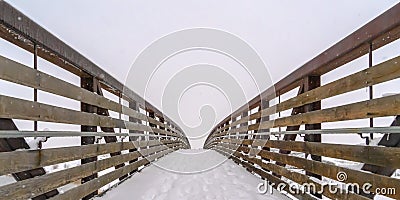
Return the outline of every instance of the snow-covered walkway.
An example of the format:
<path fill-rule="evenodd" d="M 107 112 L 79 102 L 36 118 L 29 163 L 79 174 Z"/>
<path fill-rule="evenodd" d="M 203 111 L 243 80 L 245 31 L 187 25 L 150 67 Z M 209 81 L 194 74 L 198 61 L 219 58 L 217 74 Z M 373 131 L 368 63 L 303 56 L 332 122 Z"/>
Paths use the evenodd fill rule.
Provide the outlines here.
<path fill-rule="evenodd" d="M 263 180 L 251 174 L 231 160 L 227 160 L 223 155 L 211 150 L 179 150 L 160 159 L 150 166 L 145 168 L 120 185 L 107 192 L 104 196 L 97 199 L 101 200 L 129 200 L 134 199 L 153 200 L 242 200 L 289 199 L 275 190 L 272 195 L 268 193 L 264 194 L 259 194 L 257 188 L 258 184 Z M 214 166 L 212 169 L 202 171 L 210 166 Z M 179 166 L 171 170 L 170 166 Z M 194 173 L 190 173 L 190 171 L 198 171 Z"/>

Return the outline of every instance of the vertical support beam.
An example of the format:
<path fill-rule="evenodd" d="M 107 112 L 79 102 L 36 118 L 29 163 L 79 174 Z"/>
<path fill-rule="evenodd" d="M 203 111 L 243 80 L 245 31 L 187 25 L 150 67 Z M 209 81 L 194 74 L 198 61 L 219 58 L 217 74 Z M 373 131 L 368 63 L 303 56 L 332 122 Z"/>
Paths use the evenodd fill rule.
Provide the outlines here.
<path fill-rule="evenodd" d="M 238 120 L 237 117 L 238 116 L 235 116 L 231 115 L 232 123 Z M 234 137 L 235 139 L 239 139 L 239 135 L 238 137 L 239 133 L 234 133 L 235 136 Z M 231 129 L 235 129 L 239 126 L 235 125 L 234 127 L 230 127 Z"/>
<path fill-rule="evenodd" d="M 237 117 L 232 117 L 231 115 L 231 124 L 235 122 L 236 120 L 237 122 Z M 228 130 L 228 131 L 233 129 L 237 127 L 236 126 L 234 127 L 231 126 Z M 229 139 L 233 139 L 231 138 L 232 134 L 233 133 L 229 133 L 229 137 L 228 135 Z"/>
<path fill-rule="evenodd" d="M 261 100 L 259 110 L 260 108 L 261 113 L 262 115 L 262 110 L 267 109 L 265 108 L 269 108 L 269 101 L 267 100 Z M 264 116 L 266 117 L 261 117 L 259 120 L 259 122 L 263 122 L 268 121 L 270 120 L 270 116 Z M 261 129 L 259 130 L 257 131 L 259 132 L 270 132 L 270 129 Z M 268 139 L 271 138 L 267 135 L 264 135 L 259 137 L 261 139 Z"/>
<path fill-rule="evenodd" d="M 164 118 L 160 117 L 159 116 L 159 121 L 163 124 L 164 124 L 165 127 L 165 122 Z M 165 128 L 161 126 L 158 127 L 162 130 L 165 130 Z"/>
<path fill-rule="evenodd" d="M 166 127 L 165 128 L 166 131 L 172 133 L 172 131 L 170 127 L 171 127 L 171 123 L 168 121 L 166 121 L 165 124 Z"/>
<path fill-rule="evenodd" d="M 369 45 L 369 67 L 372 67 L 373 65 L 373 49 L 372 42 L 370 42 Z M 371 86 L 373 85 L 369 86 L 369 98 L 370 100 L 373 99 L 373 86 Z M 375 119 L 371 118 L 369 120 L 369 126 L 372 127 L 374 126 L 374 120 Z M 373 139 L 373 133 L 370 133 L 370 139 Z M 368 142 L 369 144 L 369 141 Z"/>
<path fill-rule="evenodd" d="M 370 42 L 369 45 L 369 55 L 368 53 L 369 59 L 369 67 L 372 67 L 373 57 L 373 49 L 372 42 Z M 359 133 L 360 137 L 365 140 L 366 145 L 369 145 L 370 143 L 370 139 L 373 139 L 373 133 L 369 133 L 371 134 L 368 136 L 363 136 L 363 134 L 361 133 Z M 371 85 L 372 86 L 368 86 L 369 96 L 369 100 L 373 99 L 373 86 Z M 369 118 L 369 127 L 373 127 L 373 118 Z"/>
<path fill-rule="evenodd" d="M 119 101 L 118 101 L 120 106 L 122 107 L 122 93 L 119 93 L 118 97 Z M 120 121 L 122 118 L 122 110 L 121 108 L 121 112 L 118 113 Z M 120 126 L 119 131 L 119 133 L 122 133 L 122 129 Z"/>
<path fill-rule="evenodd" d="M 159 121 L 164 124 L 165 127 L 165 122 L 164 118 L 160 117 L 159 116 Z M 164 130 L 166 129 L 161 126 L 158 127 L 162 130 Z M 163 140 L 167 138 L 165 138 L 160 138 L 160 140 Z M 168 135 L 163 135 L 166 136 Z"/>
<path fill-rule="evenodd" d="M 166 123 L 166 131 L 171 132 L 170 126 L 171 126 L 170 122 L 168 120 Z"/>
<path fill-rule="evenodd" d="M 267 100 L 261 100 L 260 105 L 260 110 L 263 110 L 269 107 L 269 101 Z M 270 120 L 270 116 L 265 116 L 260 119 L 260 123 L 261 122 L 269 121 Z M 270 136 L 268 135 L 260 135 L 259 139 L 269 140 Z M 262 133 L 265 132 L 270 132 L 270 129 L 261 129 L 258 131 Z M 270 148 L 268 147 L 262 147 L 262 149 L 266 151 L 270 151 Z M 263 160 L 270 161 L 270 159 L 269 159 L 265 159 Z"/>
<path fill-rule="evenodd" d="M 155 119 L 155 113 L 153 111 L 149 111 L 148 114 L 149 118 Z M 149 126 L 153 128 L 156 128 L 156 125 L 152 123 L 149 122 Z M 152 133 L 155 135 L 159 135 L 157 132 L 157 134 L 154 132 Z M 154 135 L 153 138 L 154 140 Z"/>
<path fill-rule="evenodd" d="M 309 76 L 305 78 L 304 85 L 304 91 L 309 91 L 313 89 L 317 88 L 321 86 L 321 80 L 320 76 Z M 316 101 L 318 102 L 311 103 L 304 106 L 304 110 L 305 112 L 309 112 L 317 110 L 321 110 L 321 101 Z M 321 142 L 321 134 L 307 134 L 304 139 L 308 142 Z M 321 128 L 321 123 L 316 123 L 318 124 L 306 124 L 305 127 L 306 130 L 320 130 Z M 308 175 L 316 178 L 321 180 L 323 176 L 306 171 L 306 175 Z M 321 156 L 311 155 L 312 160 L 313 160 L 321 162 Z M 312 194 L 317 197 L 322 198 L 322 194 Z"/>
<path fill-rule="evenodd" d="M 219 134 L 221 132 L 221 130 L 219 130 L 221 126 L 217 126 L 215 129 L 216 129 L 215 135 Z M 211 137 L 213 139 L 214 137 L 213 135 L 214 135 L 214 133 L 212 134 L 213 137 Z M 218 130 L 219 130 L 219 131 Z"/>
<path fill-rule="evenodd" d="M 96 92 L 97 94 L 97 85 L 94 77 L 81 77 L 81 87 L 92 92 Z M 97 108 L 94 106 L 84 103 L 81 102 L 81 112 L 97 113 Z M 95 136 L 84 136 L 82 137 L 81 138 L 81 145 L 85 145 L 94 144 L 95 140 Z M 97 127 L 95 126 L 86 126 L 82 125 L 81 127 L 81 131 L 84 132 L 97 132 Z M 98 177 L 97 173 L 87 177 L 82 178 L 81 181 L 82 184 Z M 97 161 L 97 155 L 96 157 L 86 158 L 81 160 L 81 164 Z M 98 192 L 96 191 L 88 195 L 83 198 L 82 199 L 86 200 L 91 198 L 98 194 Z"/>
<path fill-rule="evenodd" d="M 296 115 L 300 113 L 304 113 L 304 106 L 299 106 L 301 107 L 296 107 L 292 109 L 291 116 Z M 297 135 L 295 134 L 287 134 L 286 136 L 285 134 L 283 140 L 288 141 L 293 141 L 296 139 Z M 297 126 L 288 126 L 286 129 L 286 131 L 297 131 L 300 129 L 300 125 L 295 125 Z M 302 83 L 297 94 L 298 95 L 299 95 L 305 92 L 304 87 L 304 83 Z M 290 154 L 291 152 L 291 151 L 279 149 L 279 153 L 284 154 Z M 285 166 L 286 164 L 280 162 L 276 162 L 277 165 L 281 166 Z M 281 176 L 277 174 L 274 173 L 272 174 L 280 178 Z"/>
<path fill-rule="evenodd" d="M 297 107 L 293 108 L 291 114 L 292 116 L 295 115 L 306 112 L 305 111 L 304 108 L 304 106 L 299 106 L 301 107 Z M 287 134 L 289 135 L 284 135 L 284 138 L 282 138 L 286 141 L 293 141 L 296 139 L 297 135 L 295 134 Z M 300 125 L 295 125 L 297 126 L 288 126 L 286 129 L 286 131 L 297 131 L 300 129 Z M 299 95 L 305 92 L 304 86 L 304 82 L 300 87 L 298 92 L 297 95 Z M 286 154 L 290 154 L 291 151 L 281 150 L 280 149 L 279 153 Z"/>
<path fill-rule="evenodd" d="M 234 138 L 239 139 L 240 138 L 239 135 L 241 133 L 237 132 L 235 133 L 236 137 Z M 236 121 L 238 120 L 238 116 L 237 116 L 233 117 L 233 118 L 232 122 L 233 120 Z M 238 125 L 235 125 L 235 127 L 231 127 L 232 129 L 235 128 L 235 129 L 238 128 Z M 240 125 L 239 126 L 240 128 Z"/>
<path fill-rule="evenodd" d="M 170 131 L 173 133 L 176 133 L 174 130 L 177 130 L 175 126 L 171 124 L 171 128 L 173 129 L 175 129 Z"/>
<path fill-rule="evenodd" d="M 38 64 L 37 55 L 37 49 L 38 47 L 36 43 L 34 44 L 33 57 L 33 66 L 35 70 L 39 69 L 37 68 Z M 36 88 L 34 88 L 33 91 L 34 92 L 33 95 L 33 101 L 36 102 L 37 102 L 38 98 L 36 97 L 38 97 L 38 93 Z M 38 123 L 35 119 L 34 124 L 34 131 L 38 131 Z"/>
<path fill-rule="evenodd" d="M 223 130 L 221 131 L 226 132 L 224 135 L 224 137 L 227 136 L 229 137 L 230 134 L 228 132 L 230 128 L 231 127 L 227 127 Z M 228 119 L 224 124 L 223 122 L 223 126 L 228 126 L 230 121 L 232 120 Z"/>
<path fill-rule="evenodd" d="M 99 115 L 106 116 L 110 116 L 109 111 L 106 109 L 100 107 L 96 107 L 98 116 Z M 117 137 L 115 136 L 105 136 L 104 139 L 106 143 L 116 143 L 117 141 Z M 96 89 L 97 94 L 104 97 L 101 86 L 98 80 L 94 80 L 95 84 L 97 88 Z M 115 133 L 114 128 L 108 127 L 100 127 L 103 132 L 110 133 Z M 124 162 L 120 164 L 115 166 L 115 169 L 117 169 L 125 166 Z M 110 156 L 114 156 L 121 155 L 121 152 L 113 152 L 115 153 L 110 153 Z M 122 180 L 127 177 L 125 175 L 121 177 L 118 179 Z M 120 116 L 121 118 L 121 113 Z"/>
<path fill-rule="evenodd" d="M 250 111 L 247 110 L 243 112 L 242 111 L 241 118 L 247 117 L 248 116 L 248 112 Z M 245 123 L 241 123 L 240 126 L 241 127 L 248 126 L 248 122 L 243 122 Z M 244 137 L 240 137 L 239 135 L 239 139 L 240 138 L 248 139 L 248 136 L 246 135 Z M 241 132 L 238 134 L 247 134 L 249 132 L 245 131 L 247 132 Z"/>
<path fill-rule="evenodd" d="M 130 108 L 139 112 L 139 108 L 136 102 L 134 101 L 129 101 L 129 108 Z M 129 117 L 129 121 L 131 122 L 135 122 L 141 124 L 141 120 L 135 119 L 137 118 Z M 141 137 L 139 136 L 130 136 L 129 139 L 129 141 L 136 141 Z M 139 160 L 138 159 L 137 157 L 136 159 L 129 161 L 130 164 L 135 162 Z M 135 149 L 130 149 L 129 152 L 134 152 L 138 150 L 137 148 L 133 148 Z M 131 175 L 136 172 L 138 171 L 136 169 L 128 173 Z M 129 130 L 129 133 L 138 133 L 138 132 L 133 130 Z M 142 131 L 141 133 L 143 133 Z"/>
<path fill-rule="evenodd" d="M 278 93 L 278 104 L 282 103 L 281 102 L 281 96 L 279 91 Z M 278 114 L 278 118 L 281 118 L 281 113 L 279 110 Z M 280 126 L 279 128 L 278 126 L 278 130 L 280 133 L 282 128 Z"/>
<path fill-rule="evenodd" d="M 261 116 L 262 114 L 262 110 L 268 108 L 269 106 L 269 101 L 268 101 L 261 99 L 260 104 L 258 107 L 258 112 L 261 112 Z M 262 117 L 256 120 L 256 123 L 259 124 L 262 122 L 267 121 L 269 121 L 269 116 L 264 116 L 266 117 Z M 269 136 L 267 135 L 258 135 L 260 136 L 255 136 L 254 139 L 259 139 L 268 140 L 269 138 Z M 254 130 L 254 133 L 258 133 L 269 132 L 270 129 L 257 129 L 259 130 Z M 268 147 L 262 147 L 262 150 L 269 151 L 270 151 L 270 148 Z M 267 161 L 267 162 L 271 160 L 269 159 L 260 158 L 263 160 Z M 268 172 L 270 171 L 264 168 L 263 169 Z"/>

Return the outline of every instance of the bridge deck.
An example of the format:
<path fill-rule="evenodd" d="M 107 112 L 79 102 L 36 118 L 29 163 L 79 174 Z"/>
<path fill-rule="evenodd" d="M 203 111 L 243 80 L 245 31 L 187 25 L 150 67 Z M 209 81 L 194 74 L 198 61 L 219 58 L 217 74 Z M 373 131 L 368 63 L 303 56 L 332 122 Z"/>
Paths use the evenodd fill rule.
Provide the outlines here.
<path fill-rule="evenodd" d="M 257 189 L 258 184 L 262 182 L 261 179 L 251 174 L 231 160 L 212 150 L 179 150 L 164 157 L 152 164 L 152 166 L 144 168 L 143 170 L 122 184 L 114 188 L 99 199 L 105 200 L 118 199 L 122 200 L 135 199 L 189 199 L 193 200 L 214 199 L 252 199 L 256 200 L 260 199 L 289 199 L 275 190 L 272 195 L 268 192 L 265 194 L 260 194 Z M 180 167 L 174 168 L 170 168 L 171 165 Z M 196 171 L 199 173 L 188 173 L 191 171 Z M 209 169 L 202 172 L 199 171 Z"/>

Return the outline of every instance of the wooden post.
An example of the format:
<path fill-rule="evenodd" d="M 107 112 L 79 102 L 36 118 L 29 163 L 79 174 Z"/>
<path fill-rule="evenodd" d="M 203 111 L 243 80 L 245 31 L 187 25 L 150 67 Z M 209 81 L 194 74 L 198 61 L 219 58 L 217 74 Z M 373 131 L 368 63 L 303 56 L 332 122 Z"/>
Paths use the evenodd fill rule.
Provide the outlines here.
<path fill-rule="evenodd" d="M 260 110 L 261 110 L 265 109 L 269 107 L 269 101 L 265 100 L 261 100 L 260 105 Z M 260 119 L 260 122 L 269 121 L 270 119 L 270 117 L 269 116 L 265 116 Z M 260 135 L 259 139 L 269 140 L 270 136 L 266 135 Z M 259 132 L 270 132 L 270 129 L 260 129 Z M 262 147 L 263 150 L 270 151 L 270 148 L 268 147 Z M 269 159 L 265 159 L 263 160 L 270 161 Z"/>
<path fill-rule="evenodd" d="M 247 110 L 243 112 L 242 111 L 241 118 L 247 117 L 248 115 L 248 110 Z M 242 123 L 241 122 L 240 127 L 247 126 L 248 126 L 248 122 L 244 122 L 246 123 Z M 239 139 L 240 138 L 248 139 L 248 137 L 246 134 L 244 137 L 240 137 L 239 135 Z M 244 134 L 248 133 L 247 131 L 245 132 L 241 132 L 238 134 Z"/>
<path fill-rule="evenodd" d="M 223 124 L 226 126 L 230 125 L 229 124 L 229 121 L 231 120 L 229 120 L 225 123 Z M 229 127 L 227 127 L 222 131 L 228 131 L 229 129 Z"/>
<path fill-rule="evenodd" d="M 97 94 L 97 85 L 94 77 L 81 77 L 81 87 L 88 90 L 92 92 L 96 92 Z M 81 112 L 97 113 L 97 107 L 85 103 L 81 103 Z M 95 136 L 84 136 L 82 137 L 81 138 L 81 145 L 83 145 L 94 144 L 95 140 Z M 82 125 L 81 127 L 81 131 L 84 132 L 97 132 L 97 127 L 95 126 L 86 126 Z M 96 173 L 92 175 L 81 179 L 82 184 L 98 177 L 97 173 Z M 97 155 L 96 157 L 86 158 L 81 160 L 81 164 L 97 161 Z M 93 197 L 99 193 L 96 191 L 88 195 L 83 198 L 84 200 L 89 199 Z"/>
<path fill-rule="evenodd" d="M 171 127 L 176 130 L 177 130 L 175 126 L 171 124 Z M 171 130 L 172 133 L 177 133 L 173 130 Z"/>
<path fill-rule="evenodd" d="M 231 124 L 235 122 L 237 118 L 236 117 L 232 117 L 232 114 L 231 117 Z M 232 139 L 231 135 L 232 137 L 232 133 L 227 134 L 229 135 L 229 139 Z M 235 128 L 231 126 L 231 127 L 227 130 L 229 131 L 229 129 L 231 130 Z"/>
<path fill-rule="evenodd" d="M 119 102 L 118 100 L 120 106 L 122 107 L 122 93 L 123 92 L 119 93 L 118 98 Z M 122 108 L 121 110 L 118 114 L 119 119 L 121 120 L 122 118 Z M 119 131 L 119 133 L 122 133 L 122 129 L 120 126 Z"/>
<path fill-rule="evenodd" d="M 153 111 L 149 111 L 148 114 L 149 118 L 155 119 L 155 113 Z M 153 128 L 156 128 L 156 125 L 152 123 L 149 122 L 149 126 Z M 154 135 L 159 135 L 157 132 L 157 134 L 153 132 Z M 153 138 L 154 140 L 154 137 Z"/>
<path fill-rule="evenodd" d="M 164 124 L 165 127 L 165 122 L 164 118 L 160 117 L 159 116 L 159 121 Z M 165 128 L 161 126 L 158 127 L 162 130 L 165 130 Z M 161 140 L 167 139 L 165 138 L 158 138 Z M 167 136 L 166 134 L 165 136 Z"/>
<path fill-rule="evenodd" d="M 238 121 L 237 117 L 238 118 L 239 117 L 235 116 L 233 118 L 233 115 L 231 115 L 232 121 L 232 123 L 236 121 Z M 239 134 L 241 134 L 235 131 L 234 135 L 235 133 L 235 139 L 239 139 Z M 237 125 L 233 127 L 230 128 L 233 129 L 235 128 L 236 130 L 237 126 Z"/>
<path fill-rule="evenodd" d="M 261 100 L 259 108 L 259 111 L 261 111 L 269 107 L 269 101 L 265 100 Z M 270 120 L 270 117 L 268 116 L 264 116 L 266 117 L 262 117 L 257 121 L 258 123 L 268 121 Z M 263 136 L 259 136 L 258 138 L 263 139 L 267 139 L 271 138 L 267 135 L 261 135 Z M 257 132 L 270 132 L 270 129 L 259 129 L 261 130 L 257 130 Z M 268 149 L 269 151 L 269 148 Z"/>
<path fill-rule="evenodd" d="M 299 106 L 301 107 L 296 107 L 292 109 L 291 115 L 296 115 L 300 113 L 304 113 L 304 106 Z M 296 139 L 297 135 L 295 134 L 287 134 L 286 136 L 285 134 L 283 140 L 288 141 L 293 141 Z M 295 125 L 297 126 L 288 126 L 286 129 L 286 131 L 297 131 L 300 129 L 300 125 Z M 304 89 L 304 84 L 305 83 L 301 84 L 298 92 L 297 95 L 299 95 L 305 92 Z M 290 154 L 291 152 L 291 151 L 279 149 L 279 153 L 284 154 Z M 277 165 L 280 166 L 285 166 L 286 164 L 280 162 L 276 162 Z M 281 176 L 275 173 L 272 173 L 276 176 L 280 178 Z"/>
<path fill-rule="evenodd" d="M 168 120 L 166 123 L 166 131 L 170 132 L 171 131 L 170 126 L 170 122 Z"/>
<path fill-rule="evenodd" d="M 278 92 L 278 104 L 282 103 L 281 102 L 281 96 L 279 90 Z M 278 118 L 281 118 L 281 111 L 279 111 L 278 114 Z M 278 127 L 278 132 L 281 132 L 282 127 Z"/>
<path fill-rule="evenodd" d="M 97 114 L 100 115 L 106 116 L 110 116 L 108 110 L 100 107 L 97 107 Z M 115 136 L 105 136 L 104 138 L 106 143 L 116 143 L 117 141 L 117 137 Z M 104 97 L 101 86 L 98 80 L 95 80 L 96 90 L 97 94 Z M 114 128 L 108 127 L 100 127 L 103 132 L 114 133 L 116 133 L 115 132 Z M 124 162 L 120 164 L 115 166 L 115 169 L 117 169 L 125 166 Z M 115 153 L 111 153 L 110 156 L 114 156 L 121 155 L 121 152 L 113 152 Z M 122 180 L 127 177 L 125 176 L 123 176 L 118 179 Z M 120 116 L 121 118 L 121 115 Z"/>
<path fill-rule="evenodd" d="M 34 66 L 33 64 L 34 69 L 38 70 L 37 69 L 38 62 L 37 57 L 37 44 L 34 44 L 33 56 Z M 33 91 L 34 92 L 33 95 L 33 101 L 36 102 L 37 102 L 38 98 L 38 93 L 36 88 L 34 88 Z M 34 124 L 34 131 L 38 131 L 38 123 L 35 119 Z"/>
<path fill-rule="evenodd" d="M 139 112 L 139 108 L 136 102 L 134 101 L 129 101 L 129 108 L 130 108 Z M 129 117 L 129 121 L 131 122 L 135 122 L 141 124 L 141 120 L 135 119 L 137 118 Z M 142 137 L 138 136 L 130 136 L 129 139 L 129 141 L 135 141 Z M 138 161 L 138 158 L 130 161 L 129 162 L 130 164 L 135 162 Z M 137 148 L 133 148 L 135 149 L 130 149 L 129 152 L 134 152 L 138 150 Z M 129 130 L 129 133 L 138 133 L 137 131 Z M 128 174 L 132 174 L 138 171 L 136 169 L 132 171 Z M 143 133 L 142 131 L 141 133 Z"/>
<path fill-rule="evenodd" d="M 292 109 L 291 115 L 296 115 L 302 113 L 304 113 L 304 106 L 300 106 L 302 107 L 297 107 Z M 295 134 L 287 134 L 289 135 L 284 135 L 284 140 L 287 141 L 293 141 L 295 140 L 297 135 Z M 300 125 L 295 125 L 297 126 L 288 126 L 286 129 L 286 131 L 298 131 L 300 127 Z M 300 87 L 297 95 L 299 95 L 305 92 L 304 88 L 304 84 L 303 83 Z M 290 153 L 290 151 L 282 150 L 280 150 L 279 153 L 288 154 Z"/>
<path fill-rule="evenodd" d="M 321 81 L 320 76 L 309 76 L 305 78 L 304 85 L 304 91 L 309 91 L 315 88 L 320 87 L 321 83 Z M 304 110 L 305 112 L 309 112 L 317 110 L 321 110 L 321 101 L 316 101 L 316 102 L 308 104 L 304 106 Z M 321 134 L 306 134 L 305 138 L 304 138 L 306 142 L 321 142 Z M 319 124 L 306 124 L 305 127 L 306 130 L 320 130 L 321 128 L 321 123 L 317 123 Z M 308 175 L 316 178 L 321 180 L 323 176 L 306 171 L 306 175 Z M 321 156 L 311 155 L 312 160 L 313 160 L 321 162 Z M 317 197 L 322 198 L 322 194 L 312 194 Z"/>
<path fill-rule="evenodd" d="M 373 46 L 371 41 L 369 44 L 369 67 L 372 67 L 373 65 Z M 369 100 L 373 99 L 373 86 L 371 86 L 373 85 L 369 86 Z M 375 119 L 371 118 L 369 120 L 369 126 L 372 127 L 374 126 L 374 120 Z M 373 139 L 373 133 L 370 133 L 370 139 Z M 369 145 L 369 138 L 367 142 Z"/>

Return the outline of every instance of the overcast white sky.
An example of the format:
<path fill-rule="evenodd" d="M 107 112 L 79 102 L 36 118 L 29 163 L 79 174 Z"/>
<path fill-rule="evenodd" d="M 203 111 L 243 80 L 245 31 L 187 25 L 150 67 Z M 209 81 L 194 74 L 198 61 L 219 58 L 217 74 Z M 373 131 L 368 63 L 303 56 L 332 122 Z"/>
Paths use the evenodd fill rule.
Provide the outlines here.
<path fill-rule="evenodd" d="M 66 1 L 38 0 L 32 1 L 16 0 L 8 2 L 94 62 L 123 83 L 132 64 L 139 53 L 154 41 L 166 35 L 183 29 L 203 27 L 223 30 L 239 37 L 255 49 L 267 66 L 272 81 L 276 82 L 298 67 L 392 6 L 398 2 L 393 0 L 372 1 L 360 0 L 321 1 L 317 0 L 297 1 L 282 0 L 278 1 L 236 1 L 228 0 L 214 1 L 210 0 L 140 1 L 70 0 Z M 178 124 L 194 127 L 201 124 L 200 110 L 206 104 L 215 105 L 213 120 L 216 124 L 239 105 L 230 106 L 221 93 L 212 88 L 203 85 L 187 92 L 183 97 L 179 109 L 183 121 L 175 119 Z M 163 66 L 164 70 L 173 72 L 178 71 L 189 65 L 208 63 L 217 65 L 234 76 L 245 93 L 247 101 L 259 93 L 257 88 L 247 75 L 229 59 L 213 54 L 198 51 L 178 56 Z M 150 95 L 145 98 L 161 109 L 162 104 L 158 88 L 164 88 L 173 73 L 160 73 Z M 0 54 L 28 65 L 32 65 L 31 56 L 20 52 L 2 40 L 0 46 Z M 323 77 L 325 82 L 330 81 L 341 75 L 367 67 L 367 60 L 363 58 L 354 63 L 357 67 L 348 67 L 342 71 Z M 384 61 L 393 55 L 387 52 L 399 51 L 398 43 L 380 55 L 378 52 L 373 62 Z M 38 69 L 57 75 L 64 73 L 43 63 Z M 194 147 L 201 147 L 205 138 L 191 141 Z M 64 74 L 65 78 L 76 84 L 79 80 L 75 76 Z M 13 90 L 4 88 L 6 94 L 13 95 Z M 361 90 L 362 97 L 367 97 L 365 90 Z M 332 100 L 329 105 L 342 101 Z M 190 133 L 186 133 L 190 136 L 197 136 Z M 133 86 L 133 91 L 139 91 Z"/>

